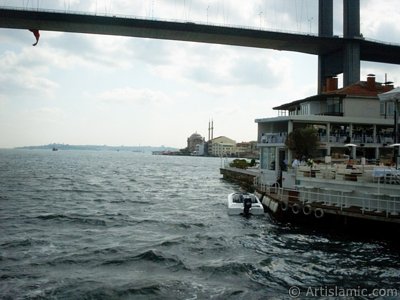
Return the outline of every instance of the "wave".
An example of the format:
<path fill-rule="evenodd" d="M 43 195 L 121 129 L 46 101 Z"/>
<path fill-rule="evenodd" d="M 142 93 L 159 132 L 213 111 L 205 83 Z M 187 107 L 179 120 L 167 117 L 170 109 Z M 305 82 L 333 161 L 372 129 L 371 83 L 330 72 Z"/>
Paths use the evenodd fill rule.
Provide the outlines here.
<path fill-rule="evenodd" d="M 218 281 L 224 278 L 229 278 L 232 283 L 238 278 L 247 278 L 252 282 L 247 285 L 254 284 L 256 290 L 260 291 L 267 286 L 269 287 L 274 286 L 274 290 L 288 288 L 290 285 L 285 277 L 281 277 L 259 266 L 258 263 L 248 263 L 231 261 L 229 262 L 215 262 L 212 264 L 197 267 L 197 269 L 206 275 L 209 279 L 211 278 Z M 246 294 L 246 290 L 241 289 L 237 290 L 236 289 L 226 292 L 230 295 L 240 295 L 240 299 L 246 299 L 241 297 Z M 296 270 L 293 270 L 294 273 Z"/>
<path fill-rule="evenodd" d="M 167 240 L 169 241 L 164 241 L 160 243 L 160 246 L 168 247 L 181 244 L 181 241 L 175 240 L 177 241 L 171 240 Z"/>
<path fill-rule="evenodd" d="M 136 256 L 135 255 L 135 259 L 146 260 L 146 261 L 157 262 L 162 262 L 171 263 L 169 262 L 176 263 L 181 263 L 181 262 L 177 257 L 173 256 L 169 256 L 169 257 L 161 252 L 162 251 L 152 250 L 148 250 Z"/>
<path fill-rule="evenodd" d="M 174 255 L 164 253 L 161 251 L 151 249 L 134 256 L 130 256 L 122 257 L 106 260 L 100 265 L 121 265 L 139 261 L 149 262 L 162 265 L 168 267 L 178 267 L 181 269 L 187 269 L 183 262 L 176 256 Z"/>
<path fill-rule="evenodd" d="M 91 225 L 100 226 L 105 226 L 107 225 L 106 221 L 102 220 L 102 219 L 85 216 L 76 215 L 74 216 L 70 216 L 62 214 L 46 214 L 44 215 L 40 215 L 35 218 L 48 221 L 56 220 L 55 221 L 71 222 L 72 223 Z"/>
<path fill-rule="evenodd" d="M 81 278 L 78 278 L 69 282 L 65 282 L 60 286 L 52 290 L 42 291 L 40 299 L 44 298 L 57 299 L 96 299 L 100 300 L 105 299 L 130 299 L 134 297 L 133 299 L 173 299 L 168 297 L 164 297 L 163 295 L 168 295 L 167 288 L 164 284 L 145 281 L 136 281 L 128 284 L 112 285 L 102 282 L 93 280 L 89 280 Z"/>
<path fill-rule="evenodd" d="M 248 263 L 233 262 L 223 263 L 218 263 L 218 262 L 212 265 L 207 265 L 198 267 L 201 271 L 212 274 L 216 275 L 219 274 L 231 274 L 238 275 L 244 273 L 246 273 L 254 269 L 253 265 Z"/>
<path fill-rule="evenodd" d="M 174 224 L 175 226 L 186 229 L 193 228 L 193 227 L 198 228 L 205 228 L 207 225 L 203 223 L 178 223 Z"/>
<path fill-rule="evenodd" d="M 3 243 L 4 244 L 0 244 L 1 249 L 17 248 L 22 247 L 28 247 L 32 246 L 33 243 L 31 239 L 25 239 L 21 240 L 17 240 Z"/>
<path fill-rule="evenodd" d="M 26 238 L 24 239 L 17 239 L 5 242 L 1 244 L 0 245 L 0 249 L 7 250 L 16 249 L 19 251 L 23 248 L 30 248 L 36 246 L 47 246 L 49 245 L 49 241 L 36 239 L 30 238 Z M 7 257 L 7 259 L 11 258 L 12 257 Z"/>

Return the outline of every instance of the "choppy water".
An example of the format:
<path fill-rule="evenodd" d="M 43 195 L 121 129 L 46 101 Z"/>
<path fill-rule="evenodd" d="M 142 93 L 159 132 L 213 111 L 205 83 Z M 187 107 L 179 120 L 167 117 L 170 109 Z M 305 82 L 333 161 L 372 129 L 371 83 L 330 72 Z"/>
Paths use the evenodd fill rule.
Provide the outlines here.
<path fill-rule="evenodd" d="M 219 173 L 220 160 L 212 158 L 157 156 L 127 152 L 113 152 L 0 150 L 0 296 L 5 299 L 196 299 L 286 299 L 290 286 L 300 286 L 303 299 L 307 288 L 337 287 L 341 288 L 398 289 L 400 281 L 400 256 L 397 250 L 384 241 L 354 241 L 348 238 L 339 238 L 274 223 L 267 217 L 252 217 L 248 219 L 238 216 L 228 216 L 226 209 L 227 194 L 238 189 L 236 185 L 223 181 Z"/>

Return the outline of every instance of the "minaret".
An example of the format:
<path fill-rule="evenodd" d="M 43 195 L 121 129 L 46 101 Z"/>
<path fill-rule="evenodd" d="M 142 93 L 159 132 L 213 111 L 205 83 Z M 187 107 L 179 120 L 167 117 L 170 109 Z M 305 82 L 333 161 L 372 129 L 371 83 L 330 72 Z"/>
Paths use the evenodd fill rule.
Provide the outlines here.
<path fill-rule="evenodd" d="M 210 129 L 211 131 L 210 126 L 210 121 L 209 119 L 208 128 L 208 141 L 210 141 Z"/>
<path fill-rule="evenodd" d="M 214 131 L 213 123 L 213 119 L 211 119 L 211 140 L 213 140 L 213 129 Z"/>

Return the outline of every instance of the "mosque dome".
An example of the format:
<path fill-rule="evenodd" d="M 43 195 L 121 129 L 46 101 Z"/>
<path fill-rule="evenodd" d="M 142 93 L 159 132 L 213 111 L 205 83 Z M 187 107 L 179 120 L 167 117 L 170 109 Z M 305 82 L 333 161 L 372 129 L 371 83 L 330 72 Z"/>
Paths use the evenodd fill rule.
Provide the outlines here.
<path fill-rule="evenodd" d="M 201 135 L 197 133 L 194 133 L 188 138 L 192 140 L 195 139 L 200 139 L 198 138 L 202 139 L 202 136 Z"/>

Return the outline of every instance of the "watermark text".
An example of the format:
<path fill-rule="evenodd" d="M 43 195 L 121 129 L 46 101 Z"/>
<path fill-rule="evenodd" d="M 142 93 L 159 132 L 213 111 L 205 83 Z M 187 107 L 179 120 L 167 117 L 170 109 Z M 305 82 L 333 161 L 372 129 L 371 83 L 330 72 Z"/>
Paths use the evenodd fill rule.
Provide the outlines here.
<path fill-rule="evenodd" d="M 373 298 L 380 297 L 396 297 L 400 296 L 400 290 L 393 288 L 366 288 L 359 286 L 352 288 L 347 288 L 336 286 L 330 286 L 308 287 L 291 286 L 288 291 L 289 296 L 292 298 L 309 297 L 309 298 L 332 297 L 369 297 Z"/>

